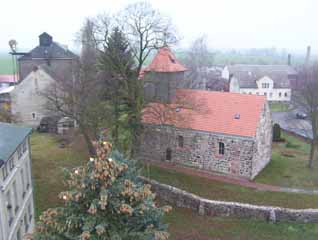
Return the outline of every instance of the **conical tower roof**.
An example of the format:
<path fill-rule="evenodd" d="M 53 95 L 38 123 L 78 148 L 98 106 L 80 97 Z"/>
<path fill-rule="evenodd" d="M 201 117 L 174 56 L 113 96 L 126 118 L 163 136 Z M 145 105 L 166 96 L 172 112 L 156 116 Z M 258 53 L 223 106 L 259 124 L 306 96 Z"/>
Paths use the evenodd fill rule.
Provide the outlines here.
<path fill-rule="evenodd" d="M 148 67 L 143 70 L 146 72 L 168 72 L 166 73 L 175 72 L 182 72 L 187 71 L 187 68 L 180 63 L 175 56 L 171 51 L 169 47 L 161 47 L 158 52 Z"/>

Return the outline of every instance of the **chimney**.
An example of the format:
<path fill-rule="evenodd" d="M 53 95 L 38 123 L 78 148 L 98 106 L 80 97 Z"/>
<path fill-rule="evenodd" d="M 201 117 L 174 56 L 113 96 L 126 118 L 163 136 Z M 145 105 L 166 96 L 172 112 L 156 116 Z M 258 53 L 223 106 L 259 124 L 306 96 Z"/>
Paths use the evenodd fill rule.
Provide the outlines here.
<path fill-rule="evenodd" d="M 51 36 L 45 32 L 43 33 L 39 36 L 39 45 L 44 47 L 48 47 L 52 44 L 53 40 L 52 36 Z"/>
<path fill-rule="evenodd" d="M 290 67 L 291 65 L 291 54 L 288 54 L 288 61 L 287 63 Z"/>
<path fill-rule="evenodd" d="M 311 46 L 308 46 L 307 49 L 306 57 L 305 64 L 307 67 L 309 65 L 311 52 Z"/>

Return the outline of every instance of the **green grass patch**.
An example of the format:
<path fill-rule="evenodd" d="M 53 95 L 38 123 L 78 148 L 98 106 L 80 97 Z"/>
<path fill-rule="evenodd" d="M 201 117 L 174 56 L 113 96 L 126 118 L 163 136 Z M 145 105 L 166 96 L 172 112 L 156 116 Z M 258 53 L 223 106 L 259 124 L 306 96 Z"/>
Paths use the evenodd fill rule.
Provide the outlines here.
<path fill-rule="evenodd" d="M 285 146 L 287 147 L 285 148 L 292 148 L 296 149 L 300 147 L 301 146 L 288 141 Z"/>
<path fill-rule="evenodd" d="M 32 161 L 32 171 L 34 183 L 35 203 L 36 218 L 45 210 L 48 208 L 55 207 L 61 204 L 57 196 L 61 191 L 65 190 L 63 183 L 63 168 L 71 168 L 83 164 L 88 158 L 87 151 L 84 143 L 79 140 L 76 141 L 68 147 L 64 148 L 60 148 L 56 136 L 47 134 L 43 134 L 33 133 L 31 137 Z"/>
<path fill-rule="evenodd" d="M 285 112 L 289 111 L 289 104 L 287 103 L 276 102 L 272 102 L 271 104 L 270 102 L 270 108 L 272 112 Z"/>
<path fill-rule="evenodd" d="M 219 217 L 212 217 L 200 216 L 188 209 L 176 208 L 166 217 L 166 220 L 169 224 L 169 231 L 173 240 L 251 240 L 300 240 L 298 239 L 315 240 L 318 238 L 318 224 L 301 224 L 287 223 L 271 224 L 266 222 L 253 219 L 241 219 L 226 217 L 227 218 Z"/>
<path fill-rule="evenodd" d="M 317 239 L 318 233 L 318 226 L 314 224 L 293 224 L 289 223 L 269 224 L 265 222 L 251 219 L 221 218 L 204 217 L 200 216 L 188 209 L 174 208 L 171 214 L 166 216 L 165 220 L 169 225 L 170 239 L 179 240 L 206 240 L 210 239 L 227 240 L 261 240 L 265 239 L 274 240 L 296 240 L 301 239 L 312 240 Z M 85 145 L 79 138 L 67 148 L 60 148 L 56 136 L 47 134 L 42 134 L 34 133 L 31 138 L 32 152 L 32 167 L 34 182 L 36 214 L 37 218 L 42 211 L 48 208 L 57 206 L 61 204 L 57 198 L 57 194 L 64 190 L 62 168 L 64 167 L 71 168 L 75 166 L 81 165 L 86 162 L 88 157 Z M 254 200 L 253 194 L 258 191 L 252 191 L 242 188 L 221 183 L 217 184 L 204 179 L 199 178 L 194 181 L 188 176 L 181 176 L 174 172 L 164 172 L 151 168 L 150 171 L 151 175 L 156 174 L 157 180 L 169 182 L 185 182 L 185 185 L 198 191 L 207 192 L 210 197 L 215 198 L 219 191 L 224 191 L 224 195 L 229 199 L 236 195 L 242 194 L 245 198 L 251 198 Z M 233 188 L 239 189 L 233 192 Z M 284 200 L 289 199 L 287 195 Z M 217 187 L 215 192 L 213 187 Z M 318 202 L 316 198 L 312 200 Z M 291 197 L 290 202 L 294 201 Z M 298 203 L 302 202 L 301 198 Z"/>
<path fill-rule="evenodd" d="M 261 205 L 269 205 L 301 209 L 304 208 L 318 208 L 318 195 L 312 195 L 289 193 L 272 192 L 255 190 L 250 188 L 241 187 L 233 184 L 229 184 L 200 177 L 185 174 L 169 169 L 165 169 L 155 166 L 150 166 L 148 170 L 144 169 L 144 175 L 165 184 L 171 185 L 181 189 L 195 194 L 205 198 L 216 200 L 231 201 Z"/>
<path fill-rule="evenodd" d="M 318 186 L 318 174 L 317 163 L 316 168 L 312 169 L 307 168 L 308 160 L 309 159 L 310 145 L 301 139 L 286 133 L 282 131 L 282 136 L 288 143 L 273 143 L 272 154 L 272 160 L 260 174 L 256 177 L 255 181 L 261 183 L 265 183 L 279 186 L 295 188 L 316 189 Z M 315 156 L 315 162 L 317 162 L 317 156 Z"/>

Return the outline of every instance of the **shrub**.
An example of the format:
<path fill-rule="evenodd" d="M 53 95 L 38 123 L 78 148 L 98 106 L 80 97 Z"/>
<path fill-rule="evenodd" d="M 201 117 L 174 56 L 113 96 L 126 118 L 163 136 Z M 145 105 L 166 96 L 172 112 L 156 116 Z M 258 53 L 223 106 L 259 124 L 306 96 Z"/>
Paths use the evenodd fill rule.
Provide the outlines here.
<path fill-rule="evenodd" d="M 274 142 L 278 142 L 281 141 L 281 129 L 279 124 L 275 123 L 273 127 L 273 140 Z"/>

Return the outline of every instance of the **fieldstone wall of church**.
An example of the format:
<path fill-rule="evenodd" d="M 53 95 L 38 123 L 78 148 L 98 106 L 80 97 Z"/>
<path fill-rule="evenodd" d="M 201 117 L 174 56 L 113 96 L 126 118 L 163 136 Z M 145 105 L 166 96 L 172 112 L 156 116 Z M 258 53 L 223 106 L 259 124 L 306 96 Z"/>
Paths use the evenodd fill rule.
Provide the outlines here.
<path fill-rule="evenodd" d="M 255 139 L 256 139 L 254 147 L 255 147 L 254 151 L 252 173 L 252 178 L 253 178 L 270 162 L 272 154 L 272 123 L 270 109 L 268 105 L 268 103 L 266 103 L 262 112 L 260 121 L 259 121 L 256 133 L 256 135 Z"/>
<path fill-rule="evenodd" d="M 145 125 L 142 136 L 141 143 L 139 150 L 139 158 L 148 161 L 168 161 L 205 170 L 218 172 L 250 179 L 253 174 L 253 159 L 255 148 L 255 142 L 253 138 L 246 138 L 228 135 L 216 134 L 207 132 L 184 129 L 178 129 L 171 126 Z M 224 154 L 219 154 L 219 144 L 220 142 L 224 143 Z M 178 139 L 180 135 L 183 139 L 183 145 L 181 148 Z M 171 158 L 169 161 L 168 151 L 171 150 Z"/>

